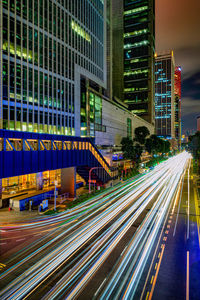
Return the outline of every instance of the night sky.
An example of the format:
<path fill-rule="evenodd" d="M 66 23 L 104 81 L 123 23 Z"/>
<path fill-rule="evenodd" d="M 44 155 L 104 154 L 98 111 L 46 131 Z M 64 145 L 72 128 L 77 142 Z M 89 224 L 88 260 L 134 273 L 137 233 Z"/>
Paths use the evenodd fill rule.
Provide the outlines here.
<path fill-rule="evenodd" d="M 156 51 L 174 50 L 175 64 L 182 66 L 182 122 L 183 134 L 188 130 L 196 130 L 196 118 L 200 113 L 200 0 L 156 0 Z"/>

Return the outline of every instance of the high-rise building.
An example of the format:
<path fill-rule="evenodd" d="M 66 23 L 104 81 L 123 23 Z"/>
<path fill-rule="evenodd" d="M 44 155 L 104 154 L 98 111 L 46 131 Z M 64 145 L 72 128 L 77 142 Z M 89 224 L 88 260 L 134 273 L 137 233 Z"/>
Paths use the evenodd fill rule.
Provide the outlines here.
<path fill-rule="evenodd" d="M 200 131 L 200 116 L 197 116 L 197 131 Z"/>
<path fill-rule="evenodd" d="M 113 58 L 112 63 L 112 68 L 113 74 L 112 78 L 113 92 L 113 96 L 116 97 L 122 101 L 123 101 L 124 95 L 124 80 L 123 76 L 124 72 L 124 41 L 123 37 L 124 31 L 124 21 L 123 17 L 124 13 L 124 7 L 123 0 L 110 0 L 111 3 L 112 1 L 112 12 L 111 16 L 112 28 L 112 54 Z"/>
<path fill-rule="evenodd" d="M 175 104 L 174 97 L 174 77 L 175 67 L 173 51 L 168 52 L 163 54 L 156 55 L 155 70 L 155 104 L 156 134 L 161 137 L 170 139 L 175 138 L 175 107 L 174 102 Z"/>
<path fill-rule="evenodd" d="M 151 123 L 154 124 L 155 112 L 154 92 L 155 62 L 154 58 L 155 52 L 155 0 L 140 0 L 136 1 L 124 0 L 124 102 L 128 104 L 129 110 Z"/>
<path fill-rule="evenodd" d="M 31 0 L 27 1 L 5 0 L 0 2 L 0 128 L 35 132 L 74 135 L 80 135 L 80 126 L 84 132 L 86 121 L 86 103 L 81 104 L 80 90 L 81 82 L 81 76 L 87 77 L 95 83 L 106 87 L 106 59 L 105 45 L 105 6 L 102 0 L 93 1 L 89 0 L 76 1 L 72 0 L 53 1 L 47 0 Z M 101 100 L 97 99 L 97 121 L 101 123 Z"/>
<path fill-rule="evenodd" d="M 175 92 L 175 137 L 178 142 L 179 148 L 181 147 L 181 67 L 179 66 L 178 65 L 175 69 L 175 80 L 174 84 Z"/>

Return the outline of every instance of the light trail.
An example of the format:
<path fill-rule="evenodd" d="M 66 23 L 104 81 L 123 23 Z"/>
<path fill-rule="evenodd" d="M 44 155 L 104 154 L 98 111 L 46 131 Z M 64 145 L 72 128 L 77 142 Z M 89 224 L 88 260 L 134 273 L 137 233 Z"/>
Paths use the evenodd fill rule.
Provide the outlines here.
<path fill-rule="evenodd" d="M 103 243 L 108 240 L 120 225 L 122 225 L 125 220 L 135 211 L 136 207 L 139 207 L 137 211 L 126 222 L 126 226 L 124 227 L 123 236 L 142 212 L 147 206 L 165 182 L 161 182 L 160 180 L 156 182 L 156 186 L 153 186 L 144 194 L 140 198 L 118 221 L 113 224 L 110 230 L 107 235 L 102 238 L 102 242 L 94 246 L 91 250 L 90 257 L 88 257 L 88 254 L 84 256 L 81 262 L 85 264 L 88 260 L 98 249 L 102 249 Z M 78 262 L 77 266 L 76 264 L 71 272 L 70 270 L 70 274 L 68 273 L 58 282 L 55 288 L 50 291 L 52 292 L 45 296 L 45 299 L 49 299 L 50 296 L 52 300 L 69 284 L 72 276 L 77 278 L 77 271 L 82 272 L 81 266 Z M 120 240 L 116 238 L 121 234 L 121 228 L 115 235 L 111 242 L 108 246 L 106 250 L 106 254 L 103 260 L 101 256 L 98 260 L 96 260 L 94 268 L 97 270 L 101 265 L 112 250 L 116 242 Z M 89 278 L 88 272 L 85 276 L 85 285 Z M 90 273 L 94 271 L 90 269 Z M 72 271 L 74 271 L 73 275 Z M 161 186 L 158 185 L 161 184 Z M 83 285 L 83 279 L 82 282 Z"/>
<path fill-rule="evenodd" d="M 119 258 L 117 265 L 113 269 L 112 276 L 107 278 L 98 290 L 99 294 L 104 287 L 105 299 L 106 299 L 107 287 L 110 286 L 112 295 L 122 296 L 126 299 L 131 299 L 134 293 L 139 281 L 149 254 L 153 246 L 159 230 L 163 223 L 164 218 L 172 202 L 180 192 L 180 180 L 185 170 L 189 155 L 185 152 L 171 158 L 155 167 L 153 171 L 111 191 L 111 193 L 97 198 L 95 203 L 95 198 L 80 206 L 65 213 L 58 217 L 29 224 L 24 224 L 24 228 L 32 229 L 53 224 L 57 226 L 61 223 L 61 227 L 55 229 L 52 240 L 49 241 L 29 254 L 28 257 L 21 260 L 2 274 L 0 278 L 5 280 L 19 266 L 23 267 L 26 271 L 15 279 L 8 283 L 0 293 L 0 298 L 5 299 L 24 299 L 39 290 L 41 284 L 43 284 L 59 271 L 71 264 L 72 258 L 75 263 L 70 270 L 68 269 L 65 275 L 61 277 L 55 286 L 45 295 L 44 299 L 52 299 L 62 297 L 68 293 L 67 299 L 71 299 L 77 297 L 97 271 L 101 267 L 132 225 L 150 203 L 155 199 L 152 209 L 148 213 L 127 247 Z M 30 267 L 26 269 L 26 261 L 41 254 L 41 258 Z M 124 279 L 120 277 L 121 271 L 124 275 Z M 65 223 L 73 220 L 77 221 L 73 223 Z M 129 265 L 126 263 L 129 259 Z M 91 247 L 87 246 L 91 243 Z"/>
<path fill-rule="evenodd" d="M 109 297 L 113 297 L 116 299 L 132 299 L 136 290 L 137 286 L 150 252 L 153 245 L 159 229 L 167 212 L 168 208 L 179 183 L 181 175 L 183 173 L 186 166 L 188 156 L 185 157 L 185 163 L 183 160 L 182 169 L 182 173 L 180 167 L 178 170 L 179 172 L 173 177 L 168 187 L 169 193 L 168 197 L 164 199 L 163 206 L 160 212 L 160 216 L 158 212 L 158 218 L 154 223 L 154 229 L 149 237 L 149 241 L 146 244 L 141 253 L 141 257 L 134 269 L 134 265 L 131 265 L 124 280 L 124 276 L 123 271 L 125 264 L 130 265 L 130 261 L 134 259 L 130 254 L 135 250 L 130 246 L 130 251 L 125 259 L 121 260 L 121 264 L 115 272 L 113 277 L 110 281 L 102 295 L 101 299 L 109 299 Z M 117 286 L 117 290 L 116 294 L 112 294 L 112 292 Z M 126 288 L 123 293 L 124 285 Z M 132 243 L 134 246 L 134 239 Z M 128 276 L 130 278 L 126 281 Z M 177 164 L 175 168 L 176 171 Z M 176 173 L 173 171 L 174 175 Z M 151 215 L 153 213 L 153 209 L 152 211 Z"/>

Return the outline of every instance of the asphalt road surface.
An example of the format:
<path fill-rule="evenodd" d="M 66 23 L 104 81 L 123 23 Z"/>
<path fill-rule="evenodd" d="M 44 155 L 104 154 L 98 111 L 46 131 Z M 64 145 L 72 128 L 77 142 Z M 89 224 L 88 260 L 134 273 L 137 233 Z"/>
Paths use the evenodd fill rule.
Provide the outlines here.
<path fill-rule="evenodd" d="M 58 216 L 19 224 L 5 224 L 1 229 L 1 237 L 0 246 L 1 250 L 0 269 L 0 299 L 163 299 L 200 299 L 195 297 L 199 292 L 197 275 L 198 269 L 199 247 L 198 224 L 196 217 L 198 207 L 197 198 L 195 198 L 190 166 L 191 157 L 188 153 L 184 152 L 175 157 L 171 158 L 155 167 L 151 172 L 137 177 L 117 187 L 113 188 L 101 195 Z"/>

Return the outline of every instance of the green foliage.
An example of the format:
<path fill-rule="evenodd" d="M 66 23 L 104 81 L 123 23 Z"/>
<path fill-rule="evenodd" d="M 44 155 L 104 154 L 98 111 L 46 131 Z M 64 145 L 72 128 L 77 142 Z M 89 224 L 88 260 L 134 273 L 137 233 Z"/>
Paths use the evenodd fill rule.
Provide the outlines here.
<path fill-rule="evenodd" d="M 170 142 L 162 139 L 155 135 L 151 135 L 150 138 L 146 139 L 145 147 L 148 152 L 152 154 L 163 153 L 168 153 L 170 150 Z"/>
<path fill-rule="evenodd" d="M 150 133 L 147 127 L 143 126 L 138 127 L 136 128 L 134 134 L 135 132 L 135 137 L 134 141 L 140 143 L 138 144 L 144 145 L 146 140 L 146 137 L 150 135 Z"/>
<path fill-rule="evenodd" d="M 167 141 L 165 141 L 165 152 L 163 153 L 169 153 L 170 151 L 170 143 L 167 139 Z"/>
<path fill-rule="evenodd" d="M 128 137 L 123 137 L 121 141 L 123 155 L 124 159 L 128 159 L 133 160 L 134 158 L 134 150 L 133 141 Z"/>
<path fill-rule="evenodd" d="M 139 163 L 141 154 L 142 154 L 143 149 L 141 145 L 137 143 L 137 144 L 134 145 L 133 140 L 127 137 L 126 138 L 124 137 L 121 142 L 122 146 L 123 157 L 126 159 L 129 159 L 133 161 L 137 164 Z"/>
<path fill-rule="evenodd" d="M 134 147 L 134 153 L 135 161 L 138 162 L 140 161 L 140 158 L 143 151 L 143 147 L 139 144 L 136 144 Z"/>
<path fill-rule="evenodd" d="M 199 131 L 197 132 L 192 136 L 189 136 L 189 143 L 188 145 L 189 149 L 192 153 L 194 158 L 200 158 L 200 133 Z"/>
<path fill-rule="evenodd" d="M 200 133 L 199 131 L 194 134 L 194 135 L 189 137 L 189 142 L 188 147 L 190 151 L 191 151 L 194 158 L 196 162 L 196 166 L 195 171 L 197 171 L 199 175 L 200 173 Z"/>

